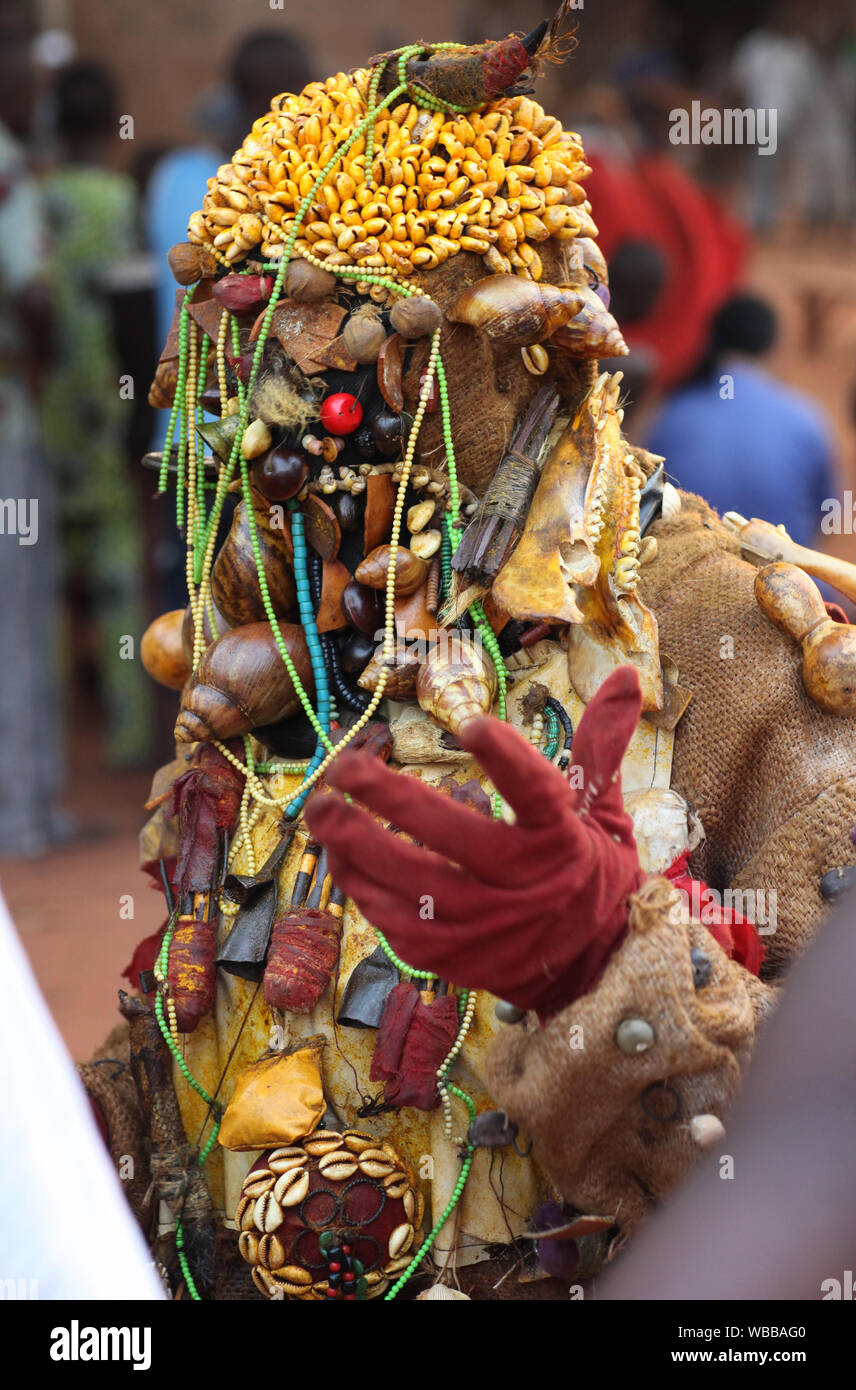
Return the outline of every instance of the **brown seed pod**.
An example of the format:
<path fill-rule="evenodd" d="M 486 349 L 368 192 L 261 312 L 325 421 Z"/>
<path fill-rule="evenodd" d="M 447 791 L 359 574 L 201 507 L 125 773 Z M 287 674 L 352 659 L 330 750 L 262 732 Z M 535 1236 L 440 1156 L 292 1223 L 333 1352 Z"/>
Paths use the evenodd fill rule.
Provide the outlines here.
<path fill-rule="evenodd" d="M 394 514 L 396 494 L 396 487 L 390 474 L 386 473 L 370 474 L 366 480 L 366 503 L 364 525 L 364 555 L 368 554 L 385 540 L 389 534 Z"/>
<path fill-rule="evenodd" d="M 328 504 L 315 494 L 310 494 L 304 506 L 305 528 L 306 537 L 310 545 L 328 562 L 336 558 L 341 542 L 341 532 L 336 514 Z"/>
<path fill-rule="evenodd" d="M 414 592 L 423 582 L 427 574 L 427 564 L 409 549 L 399 546 L 396 551 L 395 572 L 395 589 L 398 596 L 406 596 Z M 386 589 L 391 553 L 391 546 L 383 545 L 374 549 L 357 567 L 354 577 L 357 582 L 374 589 Z"/>
<path fill-rule="evenodd" d="M 390 312 L 390 326 L 405 339 L 414 339 L 432 335 L 442 324 L 442 312 L 437 304 L 425 296 L 411 296 L 413 297 L 397 299 Z"/>
<path fill-rule="evenodd" d="M 461 635 L 450 632 L 444 640 L 433 647 L 420 668 L 416 688 L 417 699 L 421 708 L 433 716 L 442 727 L 454 735 L 473 719 L 490 714 L 497 688 L 495 668 L 480 646 L 471 640 L 464 642 Z"/>
<path fill-rule="evenodd" d="M 328 298 L 334 293 L 337 283 L 336 277 L 331 273 L 314 266 L 302 259 L 290 261 L 286 272 L 284 286 L 284 293 L 288 298 L 301 302 L 309 302 Z"/>
<path fill-rule="evenodd" d="M 236 627 L 264 620 L 266 613 L 260 590 L 245 501 L 241 501 L 235 510 L 230 531 L 214 563 L 211 578 L 211 593 L 215 605 L 229 626 Z M 291 563 L 292 552 L 289 532 L 268 523 L 283 511 L 265 511 L 255 506 L 254 515 L 259 545 L 274 612 L 278 618 L 290 618 L 296 613 L 296 590 Z"/>
<path fill-rule="evenodd" d="M 393 333 L 386 338 L 380 350 L 377 361 L 377 378 L 380 391 L 388 406 L 396 413 L 400 414 L 404 407 L 403 382 L 404 361 L 407 343 L 399 334 Z"/>
<path fill-rule="evenodd" d="M 347 321 L 341 335 L 343 347 L 358 364 L 365 364 L 375 362 L 386 338 L 386 331 L 376 310 L 366 306 L 356 311 Z"/>
<path fill-rule="evenodd" d="M 244 625 L 225 633 L 208 647 L 183 695 L 174 737 L 180 742 L 227 738 L 250 731 L 254 727 L 275 722 L 298 713 L 300 702 L 274 639 L 269 622 Z M 280 622 L 279 630 L 303 686 L 313 699 L 314 683 L 308 648 L 301 626 Z"/>
<path fill-rule="evenodd" d="M 186 286 L 192 285 L 201 279 L 213 277 L 217 273 L 218 263 L 210 251 L 203 247 L 187 242 L 182 242 L 174 245 L 167 254 L 167 260 L 173 275 L 178 284 Z"/>
<path fill-rule="evenodd" d="M 489 337 L 522 347 L 544 341 L 581 311 L 583 304 L 582 292 L 577 289 L 565 289 L 511 275 L 491 275 L 464 290 L 447 314 L 449 318 L 485 332 Z"/>
<path fill-rule="evenodd" d="M 560 351 L 576 357 L 603 358 L 627 355 L 629 350 L 622 336 L 617 322 L 595 291 L 587 286 L 579 286 L 573 292 L 580 295 L 583 302 L 579 313 L 568 322 L 557 329 L 552 339 L 553 344 Z"/>
<path fill-rule="evenodd" d="M 191 672 L 182 645 L 182 625 L 184 621 L 184 610 L 178 609 L 162 614 L 151 623 L 143 635 L 140 644 L 140 655 L 144 668 L 153 679 L 170 689 L 180 690 Z"/>

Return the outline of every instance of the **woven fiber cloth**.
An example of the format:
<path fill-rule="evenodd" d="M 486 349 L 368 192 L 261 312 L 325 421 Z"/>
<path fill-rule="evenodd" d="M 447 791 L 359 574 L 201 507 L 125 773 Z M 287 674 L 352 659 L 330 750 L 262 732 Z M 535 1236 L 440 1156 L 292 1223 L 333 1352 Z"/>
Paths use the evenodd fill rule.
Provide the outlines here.
<path fill-rule="evenodd" d="M 670 657 L 679 668 L 679 683 L 694 695 L 675 733 L 672 785 L 700 816 L 707 838 L 689 861 L 691 872 L 718 890 L 745 889 L 759 895 L 764 913 L 775 893 L 775 931 L 762 936 L 767 953 L 762 975 L 772 979 L 805 947 L 823 913 L 818 881 L 827 869 L 852 862 L 856 855 L 848 834 L 856 823 L 856 718 L 827 714 L 808 697 L 802 682 L 800 649 L 764 616 L 753 597 L 755 567 L 741 560 L 739 544 L 701 499 L 684 493 L 682 511 L 670 521 L 659 520 L 650 530 L 658 539 L 657 556 L 641 570 L 640 595 L 658 619 L 661 655 Z"/>

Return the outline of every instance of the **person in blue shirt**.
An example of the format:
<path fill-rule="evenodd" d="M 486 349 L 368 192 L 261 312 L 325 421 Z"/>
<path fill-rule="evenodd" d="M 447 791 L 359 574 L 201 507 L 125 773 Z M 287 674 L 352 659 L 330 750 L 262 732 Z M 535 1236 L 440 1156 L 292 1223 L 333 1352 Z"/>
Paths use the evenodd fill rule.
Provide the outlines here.
<path fill-rule="evenodd" d="M 721 514 L 730 510 L 783 525 L 795 542 L 817 547 L 825 500 L 839 495 L 831 433 L 820 411 L 807 397 L 769 375 L 758 362 L 775 343 L 778 319 L 764 299 L 741 293 L 727 301 L 713 322 L 709 352 L 692 379 L 669 396 L 651 425 L 645 443 L 650 450 L 665 457 L 668 473 L 682 489 L 700 495 Z"/>

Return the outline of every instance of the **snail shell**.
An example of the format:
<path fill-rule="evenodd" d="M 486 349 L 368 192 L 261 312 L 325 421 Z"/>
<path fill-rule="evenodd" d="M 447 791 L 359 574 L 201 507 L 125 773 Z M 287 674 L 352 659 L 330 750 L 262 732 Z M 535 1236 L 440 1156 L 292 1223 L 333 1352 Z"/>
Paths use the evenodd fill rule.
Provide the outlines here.
<path fill-rule="evenodd" d="M 300 707 L 298 696 L 276 644 L 269 623 L 248 624 L 225 633 L 208 647 L 183 695 L 174 735 L 178 742 L 227 738 L 244 733 L 257 726 L 275 722 L 295 714 Z M 314 697 L 314 683 L 309 653 L 302 627 L 280 621 L 279 628 L 300 680 L 310 697 Z"/>
<path fill-rule="evenodd" d="M 622 336 L 617 322 L 595 291 L 587 286 L 577 286 L 574 291 L 584 300 L 579 313 L 557 330 L 553 340 L 556 347 L 569 355 L 579 357 L 601 358 L 627 355 L 629 350 Z"/>
<path fill-rule="evenodd" d="M 414 592 L 423 582 L 427 574 L 427 563 L 410 549 L 398 547 L 396 552 L 395 575 L 395 589 L 398 596 L 406 596 Z M 373 589 L 382 589 L 386 588 L 391 552 L 390 545 L 382 545 L 374 549 L 358 566 L 354 575 L 357 582 Z"/>
<path fill-rule="evenodd" d="M 474 640 L 465 641 L 459 633 L 448 633 L 438 645 L 432 648 L 420 669 L 416 684 L 416 694 L 419 705 L 445 729 L 454 735 L 473 719 L 490 714 L 497 688 L 495 668 L 489 658 Z"/>
<path fill-rule="evenodd" d="M 524 279 L 515 275 L 496 274 L 487 277 L 464 290 L 448 313 L 450 319 L 484 331 L 489 337 L 522 347 L 540 342 L 548 338 L 577 315 L 583 307 L 582 291 L 578 288 L 568 289 Z"/>
<path fill-rule="evenodd" d="M 180 690 L 191 672 L 182 646 L 182 626 L 184 619 L 184 610 L 178 609 L 164 613 L 153 621 L 143 635 L 140 644 L 140 656 L 145 670 L 157 682 L 171 689 Z"/>
<path fill-rule="evenodd" d="M 230 531 L 219 552 L 212 569 L 211 592 L 215 605 L 230 626 L 235 627 L 262 621 L 266 616 L 259 588 L 256 562 L 253 554 L 245 500 L 236 507 Z M 256 507 L 254 511 L 259 544 L 268 586 L 276 617 L 288 619 L 296 613 L 296 592 L 291 563 L 291 552 L 285 532 L 269 525 L 267 513 Z"/>

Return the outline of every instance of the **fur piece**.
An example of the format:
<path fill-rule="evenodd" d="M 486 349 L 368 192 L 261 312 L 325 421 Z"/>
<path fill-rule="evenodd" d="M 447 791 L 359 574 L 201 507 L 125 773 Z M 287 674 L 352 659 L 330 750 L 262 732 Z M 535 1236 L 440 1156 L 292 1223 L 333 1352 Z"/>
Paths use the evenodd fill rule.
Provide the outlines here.
<path fill-rule="evenodd" d="M 263 377 L 254 394 L 252 404 L 253 414 L 269 425 L 280 426 L 289 430 L 301 431 L 320 417 L 317 401 L 305 397 L 285 373 L 271 373 Z"/>

